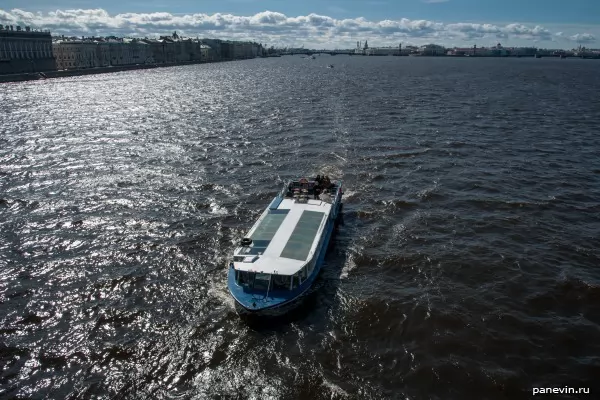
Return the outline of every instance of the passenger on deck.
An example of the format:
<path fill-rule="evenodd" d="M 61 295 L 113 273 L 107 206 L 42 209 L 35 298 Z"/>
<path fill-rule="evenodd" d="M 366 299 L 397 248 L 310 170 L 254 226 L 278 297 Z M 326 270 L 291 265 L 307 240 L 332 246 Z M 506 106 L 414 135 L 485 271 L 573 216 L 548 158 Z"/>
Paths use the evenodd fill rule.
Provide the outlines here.
<path fill-rule="evenodd" d="M 329 176 L 325 176 L 323 182 L 323 186 L 325 189 L 329 189 L 332 185 Z"/>
<path fill-rule="evenodd" d="M 327 189 L 324 189 L 322 193 L 320 194 L 319 199 L 324 202 L 330 203 L 331 202 L 331 198 L 329 194 Z"/>
<path fill-rule="evenodd" d="M 319 195 L 321 192 L 321 187 L 319 185 L 315 185 L 315 188 L 314 186 L 313 191 L 314 199 L 317 200 L 319 199 Z"/>
<path fill-rule="evenodd" d="M 318 186 L 321 183 L 322 179 L 320 175 L 317 175 L 316 179 L 315 177 L 315 181 L 317 184 Z"/>

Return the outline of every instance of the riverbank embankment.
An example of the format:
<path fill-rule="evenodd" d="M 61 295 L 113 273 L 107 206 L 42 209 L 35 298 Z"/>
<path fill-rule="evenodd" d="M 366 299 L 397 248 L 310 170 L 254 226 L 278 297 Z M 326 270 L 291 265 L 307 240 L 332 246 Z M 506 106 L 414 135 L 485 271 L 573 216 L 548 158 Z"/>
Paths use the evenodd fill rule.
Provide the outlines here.
<path fill-rule="evenodd" d="M 207 61 L 189 61 L 187 62 L 183 62 L 156 64 L 146 64 L 132 65 L 112 66 L 91 68 L 81 69 L 61 70 L 30 73 L 24 73 L 4 75 L 0 75 L 0 83 L 18 82 L 36 80 L 77 76 L 118 72 L 141 69 L 150 69 L 194 64 L 207 63 Z"/>

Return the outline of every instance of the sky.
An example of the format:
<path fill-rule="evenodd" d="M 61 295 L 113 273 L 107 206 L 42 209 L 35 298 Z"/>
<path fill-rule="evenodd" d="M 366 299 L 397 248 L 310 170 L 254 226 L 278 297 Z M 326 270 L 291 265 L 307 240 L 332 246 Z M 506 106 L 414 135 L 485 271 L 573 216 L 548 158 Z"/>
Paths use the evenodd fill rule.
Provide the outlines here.
<path fill-rule="evenodd" d="M 600 48 L 600 0 L 293 0 L 131 0 L 126 2 L 114 0 L 97 1 L 75 0 L 3 0 L 0 4 L 0 25 L 28 25 L 34 28 L 49 29 L 53 34 L 73 36 L 118 36 L 151 37 L 169 34 L 176 30 L 182 36 L 242 40 L 250 40 L 277 47 L 336 48 L 352 48 L 359 41 L 368 40 L 371 47 L 435 43 L 449 47 L 488 46 L 500 43 L 505 46 L 532 46 L 544 48 L 573 48 L 580 45 L 592 48 Z"/>

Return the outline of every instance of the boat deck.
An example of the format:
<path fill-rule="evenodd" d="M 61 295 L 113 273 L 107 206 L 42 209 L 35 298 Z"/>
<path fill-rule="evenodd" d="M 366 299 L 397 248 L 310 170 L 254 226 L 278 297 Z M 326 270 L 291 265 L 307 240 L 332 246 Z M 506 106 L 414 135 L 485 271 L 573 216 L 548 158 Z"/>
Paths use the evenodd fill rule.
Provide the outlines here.
<path fill-rule="evenodd" d="M 306 260 L 313 242 L 323 220 L 324 213 L 319 211 L 314 211 L 304 210 L 287 243 L 281 252 L 280 257 L 301 260 Z"/>
<path fill-rule="evenodd" d="M 310 259 L 317 246 L 320 236 L 319 232 L 323 229 L 324 222 L 331 210 L 331 203 L 311 199 L 304 203 L 295 202 L 294 199 L 285 198 L 278 204 L 276 209 L 267 209 L 266 214 L 254 228 L 248 233 L 253 242 L 250 247 L 242 248 L 238 254 L 246 256 L 244 261 L 234 262 L 235 270 L 251 271 L 287 275 L 294 274 Z"/>

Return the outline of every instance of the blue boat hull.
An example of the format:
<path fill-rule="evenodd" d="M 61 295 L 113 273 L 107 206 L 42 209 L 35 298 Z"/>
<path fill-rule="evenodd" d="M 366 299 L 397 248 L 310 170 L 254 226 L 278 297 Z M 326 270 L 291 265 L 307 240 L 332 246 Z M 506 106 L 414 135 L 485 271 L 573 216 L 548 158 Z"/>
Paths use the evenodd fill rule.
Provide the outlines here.
<path fill-rule="evenodd" d="M 308 295 L 321 270 L 334 228 L 339 218 L 342 205 L 341 200 L 333 211 L 334 218 L 328 220 L 327 224 L 323 233 L 325 236 L 316 256 L 315 266 L 312 272 L 303 283 L 293 290 L 277 291 L 269 292 L 267 296 L 264 292 L 256 292 L 245 288 L 236 284 L 235 279 L 235 270 L 231 265 L 228 270 L 228 288 L 236 303 L 236 311 L 241 315 L 264 316 L 280 316 L 292 310 L 301 304 L 302 299 Z"/>

